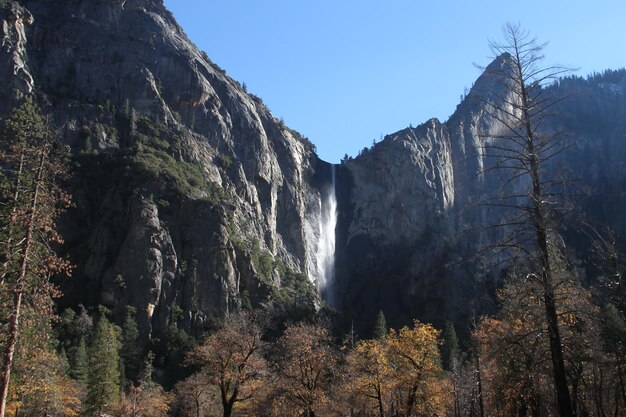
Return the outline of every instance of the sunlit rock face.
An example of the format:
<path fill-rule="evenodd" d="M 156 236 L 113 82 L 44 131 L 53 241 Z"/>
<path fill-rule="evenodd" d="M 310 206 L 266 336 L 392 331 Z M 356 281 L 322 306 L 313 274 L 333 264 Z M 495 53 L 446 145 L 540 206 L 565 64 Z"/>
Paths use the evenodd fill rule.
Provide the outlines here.
<path fill-rule="evenodd" d="M 224 317 L 248 304 L 273 310 L 279 289 L 285 290 L 285 270 L 301 273 L 298 277 L 318 285 L 318 293 L 366 333 L 382 309 L 391 325 L 407 324 L 415 317 L 440 325 L 446 320 L 463 323 L 494 306 L 495 291 L 501 280 L 499 269 L 473 255 L 501 236 L 498 231 L 481 227 L 500 221 L 503 212 L 479 204 L 496 193 L 506 174 L 486 172 L 494 162 L 482 152 L 487 137 L 498 136 L 507 110 L 495 115 L 486 102 L 506 95 L 506 89 L 483 74 L 446 123 L 434 119 L 389 135 L 367 152 L 336 167 L 318 159 L 311 144 L 272 115 L 259 98 L 250 94 L 190 42 L 160 0 L 6 0 L 0 11 L 0 115 L 4 117 L 18 100 L 33 93 L 52 117 L 64 142 L 72 148 L 75 174 L 70 187 L 77 206 L 63 219 L 68 254 L 77 267 L 73 279 L 63 283 L 66 304 L 106 305 L 122 316 L 126 304 L 136 307 L 143 336 L 164 330 L 174 320 L 191 332 L 200 332 L 215 318 Z M 587 81 L 569 79 L 547 89 L 548 94 L 574 93 L 555 110 L 569 117 L 559 117 L 548 126 L 567 133 L 578 146 L 563 154 L 549 170 L 569 170 L 570 177 L 581 179 L 579 189 L 590 194 L 574 203 L 599 224 L 609 224 L 623 235 L 626 230 L 624 218 L 626 166 L 626 75 L 615 71 Z M 505 55 L 489 65 L 498 68 L 504 64 Z"/>
<path fill-rule="evenodd" d="M 2 35 L 0 114 L 5 115 L 19 98 L 33 94 L 45 101 L 65 143 L 69 144 L 81 168 L 73 189 L 77 206 L 68 222 L 68 245 L 77 268 L 74 280 L 82 284 L 66 288 L 67 298 L 75 302 L 104 303 L 121 311 L 126 303 L 137 308 L 144 333 L 167 326 L 173 304 L 183 309 L 184 326 L 200 328 L 208 320 L 225 316 L 240 308 L 243 291 L 254 306 L 272 305 L 271 287 L 281 287 L 278 263 L 315 281 L 320 273 L 317 261 L 320 238 L 321 188 L 330 181 L 328 166 L 317 158 L 311 144 L 274 117 L 259 98 L 251 95 L 191 43 L 160 1 L 136 0 L 68 0 L 60 1 L 26 0 L 7 2 L 0 12 Z M 138 146 L 162 157 L 169 168 L 183 177 L 192 166 L 198 168 L 199 176 L 223 194 L 216 204 L 207 188 L 192 184 L 182 192 L 163 182 L 123 176 L 124 166 L 105 168 L 128 153 L 137 151 Z M 273 259 L 268 271 L 261 275 L 253 259 Z"/>
<path fill-rule="evenodd" d="M 356 324 L 365 334 L 375 321 L 378 311 L 382 309 L 391 325 L 405 324 L 414 316 L 441 326 L 448 319 L 466 328 L 466 324 L 482 313 L 492 311 L 495 305 L 495 291 L 502 281 L 505 255 L 495 256 L 487 249 L 506 237 L 506 228 L 495 227 L 511 216 L 510 210 L 488 203 L 499 195 L 527 195 L 528 178 L 516 178 L 503 190 L 501 186 L 509 181 L 511 172 L 494 169 L 498 161 L 485 148 L 491 144 L 499 145 L 497 137 L 507 132 L 503 123 L 513 110 L 502 102 L 513 99 L 509 92 L 489 74 L 505 65 L 508 57 L 503 55 L 493 61 L 447 121 L 443 123 L 433 119 L 415 128 L 408 128 L 386 136 L 381 142 L 339 167 L 339 221 L 337 227 L 337 301 L 356 318 Z M 626 137 L 626 125 L 620 121 L 626 118 L 626 71 L 616 71 L 589 80 L 567 79 L 545 89 L 545 96 L 569 97 L 553 109 L 556 116 L 545 120 L 544 127 L 549 132 L 559 132 L 573 146 L 549 161 L 542 173 L 547 178 L 570 178 L 565 184 L 571 195 L 560 203 L 563 210 L 573 208 L 587 216 L 596 225 L 610 225 L 622 235 L 626 234 L 624 218 L 616 212 L 625 202 L 626 171 L 625 167 L 626 143 L 618 137 Z M 574 251 L 587 247 L 573 227 L 563 227 L 569 247 Z M 590 255 L 578 252 L 578 256 L 584 259 Z"/>

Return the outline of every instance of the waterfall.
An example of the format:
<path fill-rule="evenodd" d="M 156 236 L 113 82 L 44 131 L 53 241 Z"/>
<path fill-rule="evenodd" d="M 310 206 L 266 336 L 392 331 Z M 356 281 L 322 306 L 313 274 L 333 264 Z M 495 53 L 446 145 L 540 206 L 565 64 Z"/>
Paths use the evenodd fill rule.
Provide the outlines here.
<path fill-rule="evenodd" d="M 318 275 L 317 280 L 317 288 L 320 295 L 328 304 L 333 305 L 334 287 L 335 247 L 335 230 L 337 222 L 337 204 L 335 187 L 336 183 L 335 165 L 331 165 L 331 184 L 323 192 L 321 198 L 320 231 L 316 258 Z"/>

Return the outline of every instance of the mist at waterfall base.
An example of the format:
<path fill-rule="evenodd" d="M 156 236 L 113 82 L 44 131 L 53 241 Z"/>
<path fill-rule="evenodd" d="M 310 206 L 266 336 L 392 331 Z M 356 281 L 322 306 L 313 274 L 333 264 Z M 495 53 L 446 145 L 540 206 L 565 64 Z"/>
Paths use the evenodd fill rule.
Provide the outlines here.
<path fill-rule="evenodd" d="M 321 201 L 320 232 L 316 259 L 318 275 L 316 281 L 318 292 L 321 298 L 330 305 L 334 307 L 334 280 L 335 258 L 335 230 L 337 222 L 336 178 L 335 165 L 331 165 L 331 179 L 330 184 L 322 191 Z"/>

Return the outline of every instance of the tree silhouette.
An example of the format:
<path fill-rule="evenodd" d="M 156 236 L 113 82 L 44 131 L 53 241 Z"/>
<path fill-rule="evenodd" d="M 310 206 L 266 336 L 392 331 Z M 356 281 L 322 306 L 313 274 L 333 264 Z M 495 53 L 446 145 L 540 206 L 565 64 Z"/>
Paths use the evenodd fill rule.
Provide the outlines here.
<path fill-rule="evenodd" d="M 494 89 L 490 96 L 484 98 L 487 111 L 499 124 L 499 128 L 483 135 L 485 156 L 495 158 L 495 169 L 504 170 L 509 174 L 502 185 L 503 193 L 487 204 L 513 210 L 516 214 L 504 223 L 510 232 L 505 240 L 498 246 L 522 255 L 528 266 L 529 274 L 537 277 L 542 282 L 543 298 L 558 408 L 561 417 L 573 417 L 572 405 L 566 374 L 561 337 L 557 315 L 557 302 L 555 297 L 556 273 L 555 259 L 559 250 L 555 215 L 562 207 L 560 199 L 562 194 L 558 187 L 561 182 L 547 175 L 546 164 L 568 147 L 561 136 L 547 128 L 547 121 L 553 114 L 552 109 L 562 99 L 545 94 L 545 85 L 570 70 L 559 66 L 541 67 L 543 46 L 517 25 L 507 24 L 504 28 L 504 43 L 491 43 L 494 54 L 500 58 L 500 66 L 490 66 L 487 72 L 503 89 Z"/>

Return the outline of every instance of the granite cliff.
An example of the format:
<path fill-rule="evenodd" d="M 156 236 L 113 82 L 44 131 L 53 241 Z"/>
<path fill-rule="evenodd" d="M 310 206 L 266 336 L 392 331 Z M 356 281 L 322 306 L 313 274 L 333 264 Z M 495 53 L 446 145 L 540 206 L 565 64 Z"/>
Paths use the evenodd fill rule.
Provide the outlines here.
<path fill-rule="evenodd" d="M 190 42 L 160 0 L 6 0 L 1 2 L 0 115 L 4 117 L 23 96 L 34 95 L 58 126 L 60 138 L 72 148 L 74 176 L 69 185 L 76 204 L 63 221 L 67 252 L 77 268 L 71 280 L 63 284 L 67 304 L 107 305 L 121 316 L 126 305 L 135 306 L 144 337 L 167 328 L 173 322 L 197 334 L 217 318 L 223 318 L 237 309 L 263 306 L 280 312 L 290 308 L 311 312 L 321 305 L 314 286 L 318 277 L 324 195 L 331 180 L 331 166 L 316 156 L 313 144 L 275 118 L 258 97 L 250 94 Z M 355 158 L 337 166 L 336 278 L 332 289 L 334 305 L 366 332 L 380 309 L 394 326 L 416 317 L 439 324 L 446 320 L 465 323 L 475 314 L 491 309 L 500 277 L 497 271 L 474 258 L 478 247 L 497 238 L 492 232 L 466 233 L 499 215 L 489 208 L 476 208 L 476 202 L 493 193 L 502 178 L 481 174 L 490 163 L 481 151 L 485 134 L 497 132 L 500 123 L 485 110 L 485 98 L 502 87 L 483 74 L 446 123 L 433 119 L 422 125 L 398 131 Z M 622 234 L 626 227 L 618 209 L 625 201 L 626 74 L 618 70 L 586 79 L 570 78 L 547 88 L 547 92 L 575 94 L 560 106 L 564 115 L 553 124 L 570 135 L 578 145 L 561 158 L 594 198 L 583 198 L 577 203 L 597 221 L 609 224 Z M 502 56 L 490 65 L 502 66 Z"/>
<path fill-rule="evenodd" d="M 145 335 L 155 326 L 163 329 L 171 319 L 174 304 L 185 312 L 182 320 L 187 328 L 200 329 L 206 320 L 223 317 L 244 303 L 272 305 L 278 296 L 289 296 L 280 280 L 295 273 L 315 278 L 321 197 L 319 192 L 320 172 L 328 172 L 328 165 L 317 158 L 312 144 L 275 118 L 257 97 L 251 95 L 191 43 L 160 1 L 137 0 L 117 1 L 68 1 L 57 2 L 39 1 L 5 1 L 0 12 L 3 30 L 0 63 L 2 74 L 0 114 L 6 115 L 15 102 L 25 95 L 35 95 L 52 116 L 65 143 L 73 148 L 75 175 L 71 187 L 77 207 L 70 212 L 65 226 L 70 256 L 78 268 L 65 292 L 72 302 L 103 303 L 118 310 L 129 304 L 137 308 Z"/>
<path fill-rule="evenodd" d="M 504 64 L 507 56 L 501 56 L 492 61 L 446 123 L 433 119 L 415 128 L 408 128 L 387 136 L 374 146 L 342 164 L 339 187 L 347 193 L 340 200 L 340 214 L 338 228 L 338 282 L 336 288 L 344 310 L 354 318 L 365 333 L 381 309 L 392 324 L 397 325 L 418 317 L 441 326 L 448 320 L 461 324 L 495 308 L 495 291 L 501 283 L 505 266 L 476 255 L 504 237 L 505 230 L 490 227 L 502 222 L 507 210 L 483 203 L 498 195 L 509 174 L 504 170 L 491 170 L 498 161 L 485 151 L 486 141 L 494 141 L 503 127 L 500 120 L 507 120 L 506 107 L 498 102 L 509 93 L 489 75 Z M 624 221 L 617 208 L 626 202 L 624 189 L 626 145 L 622 139 L 626 136 L 626 71 L 620 70 L 596 74 L 587 78 L 569 77 L 545 88 L 545 94 L 558 98 L 553 117 L 546 120 L 546 128 L 566 137 L 567 149 L 549 162 L 546 175 L 556 178 L 563 176 L 569 197 L 562 200 L 563 207 L 600 229 L 609 226 L 620 236 L 625 236 Z M 568 245 L 574 253 L 585 245 L 575 227 L 563 227 L 562 231 L 569 237 Z M 578 252 L 581 268 L 589 268 L 589 253 Z M 524 179 L 518 179 L 513 186 L 521 190 Z M 503 109 L 499 114 L 494 113 L 494 107 Z"/>

